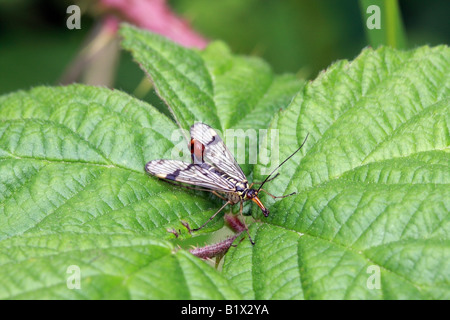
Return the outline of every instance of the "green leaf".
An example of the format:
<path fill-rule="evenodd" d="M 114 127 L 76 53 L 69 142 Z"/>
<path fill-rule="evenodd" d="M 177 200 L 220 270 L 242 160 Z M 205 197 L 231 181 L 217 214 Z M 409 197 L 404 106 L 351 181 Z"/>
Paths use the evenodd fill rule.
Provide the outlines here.
<path fill-rule="evenodd" d="M 450 50 L 446 45 L 433 48 L 423 47 L 407 52 L 398 51 L 385 47 L 376 50 L 366 49 L 352 62 L 342 61 L 333 65 L 299 93 L 287 109 L 274 119 L 270 128 L 279 130 L 279 159 L 285 159 L 301 144 L 308 132 L 309 136 L 303 149 L 280 169 L 280 177 L 264 186 L 275 195 L 297 192 L 296 196 L 274 202 L 271 198 L 262 196 L 263 201 L 271 210 L 271 215 L 252 227 L 255 247 L 243 241 L 226 256 L 224 273 L 238 287 L 245 298 L 268 299 L 417 299 L 450 299 L 450 293 L 450 148 L 449 122 L 450 118 Z M 256 179 L 264 178 L 261 172 L 263 165 L 258 165 L 255 170 Z M 376 282 L 375 268 L 379 268 L 379 287 L 370 286 Z M 271 148 L 272 156 L 278 150 Z"/>
<path fill-rule="evenodd" d="M 196 225 L 201 224 L 215 212 L 218 203 L 180 188 L 173 187 L 146 174 L 144 170 L 145 163 L 151 159 L 170 158 L 174 145 L 170 138 L 177 126 L 150 106 L 118 91 L 75 85 L 66 87 L 50 88 L 40 87 L 27 92 L 14 93 L 0 98 L 0 173 L 2 177 L 0 184 L 0 239 L 38 230 L 46 230 L 53 233 L 73 232 L 84 233 L 119 233 L 151 235 L 164 238 L 173 237 L 166 229 L 181 227 L 180 219 Z M 212 228 L 219 228 L 224 222 L 216 218 L 216 225 Z"/>
<path fill-rule="evenodd" d="M 269 218 L 261 218 L 258 210 L 253 212 L 258 221 L 249 228 L 256 245 L 243 240 L 227 253 L 222 274 L 183 250 L 178 251 L 166 240 L 174 237 L 167 229 L 180 229 L 182 219 L 194 226 L 202 224 L 219 208 L 221 201 L 211 196 L 174 187 L 147 175 L 143 167 L 148 160 L 174 157 L 180 143 L 172 135 L 179 127 L 149 105 L 118 91 L 77 85 L 53 88 L 41 87 L 0 97 L 0 278 L 0 298 L 116 298 L 271 299 L 368 298 L 375 299 L 450 298 L 449 141 L 449 49 L 445 46 L 433 48 L 424 47 L 406 52 L 385 48 L 364 50 L 356 60 L 337 62 L 307 86 L 290 75 L 274 76 L 267 65 L 259 59 L 232 55 L 223 43 L 215 42 L 202 52 L 182 48 L 155 35 L 126 26 L 121 29 L 125 45 L 151 77 L 161 97 L 169 104 L 176 122 L 186 129 L 195 121 L 203 121 L 219 129 L 264 129 L 271 120 L 269 139 L 279 129 L 279 151 L 269 145 L 273 163 L 256 165 L 255 180 L 264 179 L 271 164 L 290 155 L 310 133 L 305 147 L 280 169 L 281 176 L 263 187 L 276 195 L 297 191 L 296 196 L 277 201 L 260 193 L 262 200 L 271 211 Z M 71 264 L 81 268 L 81 287 L 80 291 L 67 289 L 67 269 Z M 204 232 L 216 230 L 224 224 L 219 215 Z M 252 173 L 252 166 L 245 166 L 246 173 Z"/>
<path fill-rule="evenodd" d="M 62 236 L 36 233 L 3 240 L 0 246 L 0 299 L 239 299 L 240 297 L 225 279 L 208 265 L 183 250 L 177 251 L 169 243 L 160 241 L 144 236 L 93 234 L 82 236 L 75 233 L 67 233 Z M 79 272 L 80 278 L 79 287 L 75 289 L 74 270 L 74 266 Z"/>
<path fill-rule="evenodd" d="M 174 158 L 174 153 L 184 142 L 177 141 L 174 135 L 179 127 L 152 107 L 121 92 L 100 88 L 73 85 L 54 88 L 41 87 L 25 92 L 21 91 L 0 97 L 0 191 L 0 252 L 6 252 L 4 258 L 16 254 L 21 245 L 11 249 L 10 241 L 21 241 L 32 237 L 57 239 L 63 243 L 56 251 L 43 244 L 44 250 L 53 250 L 55 258 L 63 262 L 65 246 L 75 235 L 82 242 L 97 236 L 122 235 L 125 242 L 132 237 L 151 239 L 160 238 L 173 239 L 174 235 L 167 230 L 182 228 L 182 219 L 195 227 L 204 223 L 220 206 L 220 200 L 212 196 L 171 186 L 144 173 L 144 164 L 151 159 Z M 157 64 L 156 75 L 159 71 L 165 76 L 156 84 L 163 93 L 165 80 L 185 104 L 178 105 L 176 97 L 166 99 L 176 111 L 215 116 L 209 102 L 196 112 L 197 102 L 206 97 L 196 89 L 213 84 L 222 108 L 227 108 L 226 100 L 235 99 L 234 93 L 227 96 L 227 87 L 236 86 L 234 92 L 243 91 L 234 103 L 242 107 L 242 124 L 248 128 L 256 126 L 263 128 L 269 123 L 273 109 L 286 107 L 302 82 L 290 75 L 274 76 L 266 64 L 257 59 L 232 56 L 223 44 L 218 43 L 202 54 L 179 47 L 157 36 L 151 47 L 164 57 L 161 68 L 156 58 L 151 62 Z M 109 286 L 123 285 L 122 280 L 112 277 L 100 277 L 97 296 L 86 293 L 86 297 L 106 297 Z M 24 280 L 23 291 L 12 294 L 7 286 L 0 289 L 5 297 L 22 297 L 31 287 L 29 280 Z M 217 230 L 223 226 L 223 218 L 219 215 L 202 232 Z M 193 297 L 220 297 L 215 291 L 188 292 Z M 60 293 L 52 293 L 48 283 L 41 286 L 40 295 L 57 298 Z M 249 77 L 247 89 L 238 87 L 232 78 Z M 164 280 L 177 285 L 181 280 L 175 271 Z M 175 69 L 164 69 L 164 58 L 173 63 L 184 62 Z M 265 71 L 265 87 L 259 88 L 258 78 L 260 69 Z M 202 66 L 208 63 L 210 70 L 201 78 L 201 67 L 194 62 L 199 61 Z M 212 284 L 219 286 L 224 280 L 215 272 Z M 176 83 L 180 73 L 187 74 L 185 83 Z M 19 273 L 12 282 L 27 278 L 25 273 Z M 10 269 L 0 267 L 0 274 L 7 275 Z M 44 280 L 48 275 L 44 269 L 39 279 Z M 183 91 L 178 85 L 194 86 Z M 180 259 L 191 256 L 179 252 Z M 181 232 L 181 239 L 190 236 L 185 232 Z M 211 81 L 213 73 L 220 81 Z M 221 297 L 238 297 L 230 293 Z M 251 116 L 248 111 L 255 111 L 257 116 Z M 186 123 L 183 128 L 187 128 L 194 122 Z M 155 36 L 143 32 L 146 38 Z M 32 250 L 23 255 L 33 256 Z M 229 66 L 221 65 L 228 59 Z M 151 297 L 159 295 L 149 291 Z M 137 49 L 136 54 L 146 53 Z M 113 246 L 121 246 L 119 240 Z M 190 297 L 181 292 L 181 297 Z M 228 117 L 236 117 L 231 112 Z M 99 274 L 105 271 L 100 267 Z M 136 29 L 129 30 L 139 34 Z M 127 297 L 118 293 L 118 297 Z M 160 297 L 177 297 L 168 295 Z M 204 59 L 201 55 L 210 56 Z"/>
<path fill-rule="evenodd" d="M 183 251 L 175 252 L 173 245 L 153 239 L 175 238 L 167 229 L 182 227 L 180 219 L 195 225 L 203 224 L 216 210 L 217 202 L 180 188 L 173 187 L 145 173 L 143 164 L 150 159 L 170 158 L 174 145 L 170 139 L 176 125 L 152 107 L 118 91 L 79 85 L 52 88 L 40 87 L 27 92 L 19 92 L 0 97 L 0 267 L 0 298 L 125 298 L 218 299 L 239 297 L 216 271 L 198 259 Z M 66 268 L 72 264 L 81 267 L 83 289 L 70 291 L 66 285 Z M 209 230 L 220 228 L 224 223 L 219 217 L 212 224 Z"/>
<path fill-rule="evenodd" d="M 223 42 L 213 42 L 202 52 L 194 51 L 180 46 L 163 37 L 125 24 L 120 31 L 124 39 L 123 46 L 130 51 L 141 67 L 153 81 L 160 97 L 165 101 L 178 125 L 182 128 L 188 130 L 194 122 L 199 121 L 206 123 L 220 132 L 233 154 L 238 155 L 238 150 L 246 150 L 247 161 L 239 161 L 245 174 L 250 175 L 254 165 L 248 161 L 248 146 L 243 146 L 243 139 L 238 139 L 234 145 L 234 136 L 227 138 L 225 129 L 239 129 L 234 133 L 242 137 L 248 136 L 250 140 L 260 135 L 259 129 L 266 129 L 274 113 L 285 108 L 304 83 L 291 74 L 276 76 L 265 62 L 257 58 L 232 55 L 228 47 Z M 189 134 L 185 132 L 185 137 L 189 140 Z"/>
<path fill-rule="evenodd" d="M 158 35 L 147 32 L 125 24 L 121 29 L 121 34 L 124 38 L 123 46 L 132 52 L 133 56 L 153 81 L 160 96 L 167 104 L 177 122 L 183 128 L 188 130 L 195 121 L 202 121 L 221 131 L 231 128 L 246 129 L 259 129 L 266 128 L 274 112 L 287 106 L 295 93 L 303 86 L 303 82 L 292 75 L 284 75 L 276 76 L 265 62 L 257 58 L 232 55 L 228 47 L 223 42 L 213 42 L 202 52 L 191 50 L 180 46 Z"/>

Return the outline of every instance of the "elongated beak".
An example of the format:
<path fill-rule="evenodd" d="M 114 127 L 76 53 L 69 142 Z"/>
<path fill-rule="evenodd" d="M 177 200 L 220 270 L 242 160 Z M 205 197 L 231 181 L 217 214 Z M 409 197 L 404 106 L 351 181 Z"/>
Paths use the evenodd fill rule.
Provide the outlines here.
<path fill-rule="evenodd" d="M 252 198 L 252 201 L 256 203 L 260 208 L 262 211 L 265 217 L 268 217 L 269 213 L 269 210 L 265 208 L 261 201 L 260 200 L 257 196 L 256 196 Z"/>

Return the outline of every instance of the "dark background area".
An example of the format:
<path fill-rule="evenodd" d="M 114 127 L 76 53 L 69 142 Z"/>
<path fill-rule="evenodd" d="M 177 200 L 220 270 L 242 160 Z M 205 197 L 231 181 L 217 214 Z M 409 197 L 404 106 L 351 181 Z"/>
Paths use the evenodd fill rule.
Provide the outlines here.
<path fill-rule="evenodd" d="M 358 0 L 323 0 L 317 1 L 281 0 L 171 0 L 169 2 L 174 11 L 188 20 L 194 29 L 210 40 L 220 39 L 226 42 L 235 53 L 259 56 L 266 60 L 277 73 L 290 72 L 307 79 L 314 79 L 318 72 L 339 59 L 352 59 L 368 44 L 364 31 L 365 26 Z M 70 62 L 74 59 L 88 33 L 99 17 L 91 12 L 87 12 L 82 15 L 81 30 L 70 30 L 66 28 L 66 8 L 71 4 L 83 5 L 83 1 L 41 0 L 0 0 L 0 94 L 39 85 L 56 85 Z M 424 45 L 448 44 L 450 39 L 450 27 L 448 15 L 450 11 L 450 1 L 442 1 L 404 0 L 399 2 L 401 10 L 409 48 Z M 114 87 L 132 93 L 141 81 L 143 74 L 127 52 L 122 50 Z M 152 96 L 150 92 L 144 99 L 152 101 Z"/>

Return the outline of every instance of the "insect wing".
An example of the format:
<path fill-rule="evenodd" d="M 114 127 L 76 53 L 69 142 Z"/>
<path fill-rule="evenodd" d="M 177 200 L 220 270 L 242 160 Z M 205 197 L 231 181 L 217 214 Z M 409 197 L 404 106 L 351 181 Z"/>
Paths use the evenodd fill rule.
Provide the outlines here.
<path fill-rule="evenodd" d="M 197 122 L 190 128 L 191 139 L 204 145 L 204 151 L 202 159 L 223 171 L 230 176 L 231 176 L 239 181 L 246 181 L 247 179 L 244 173 L 223 141 L 213 128 L 203 123 Z"/>
<path fill-rule="evenodd" d="M 231 192 L 235 190 L 235 184 L 226 178 L 220 170 L 206 163 L 200 164 L 202 165 L 188 163 L 177 160 L 154 160 L 147 163 L 145 167 L 147 172 L 160 178 L 207 188 L 217 191 L 226 192 Z"/>

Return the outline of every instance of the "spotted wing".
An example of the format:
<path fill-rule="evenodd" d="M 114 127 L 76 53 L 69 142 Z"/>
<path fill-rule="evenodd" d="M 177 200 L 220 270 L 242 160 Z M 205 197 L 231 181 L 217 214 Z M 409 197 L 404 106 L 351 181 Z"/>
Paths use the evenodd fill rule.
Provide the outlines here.
<path fill-rule="evenodd" d="M 175 160 L 154 160 L 147 163 L 145 167 L 146 171 L 151 174 L 160 178 L 198 186 L 222 192 L 231 192 L 235 191 L 235 182 L 228 180 L 229 176 L 225 174 L 221 171 L 207 163 L 199 164 L 193 164 Z"/>
<path fill-rule="evenodd" d="M 211 164 L 239 181 L 247 180 L 246 176 L 223 141 L 213 128 L 203 123 L 198 122 L 192 125 L 190 130 L 191 138 L 199 142 L 205 146 L 204 151 L 203 158 L 205 162 L 209 162 Z"/>

